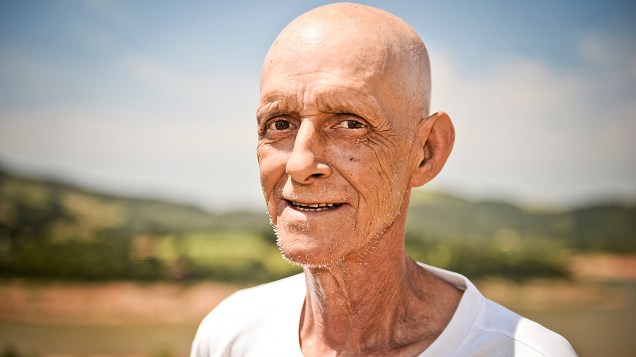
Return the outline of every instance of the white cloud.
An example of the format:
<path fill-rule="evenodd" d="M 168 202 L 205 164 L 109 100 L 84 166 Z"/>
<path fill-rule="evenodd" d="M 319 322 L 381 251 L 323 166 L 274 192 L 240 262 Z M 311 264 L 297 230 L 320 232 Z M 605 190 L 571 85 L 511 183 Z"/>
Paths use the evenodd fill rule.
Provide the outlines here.
<path fill-rule="evenodd" d="M 147 87 L 147 94 L 157 103 L 151 107 L 117 103 L 107 108 L 79 106 L 64 104 L 25 111 L 0 111 L 0 159 L 35 169 L 40 167 L 103 189 L 181 198 L 218 208 L 226 204 L 235 205 L 245 202 L 261 203 L 255 155 L 256 130 L 254 114 L 257 96 L 257 79 L 245 73 L 221 73 L 192 75 L 148 57 L 136 56 L 125 62 L 130 76 Z"/>
<path fill-rule="evenodd" d="M 471 193 L 508 193 L 526 200 L 554 202 L 572 202 L 609 192 L 616 194 L 627 191 L 630 195 L 636 195 L 636 170 L 632 168 L 636 162 L 636 149 L 632 138 L 636 133 L 636 107 L 633 101 L 636 92 L 633 80 L 623 72 L 621 76 L 617 74 L 617 63 L 628 64 L 633 58 L 612 58 L 620 52 L 610 50 L 606 42 L 590 37 L 583 40 L 581 47 L 585 61 L 594 61 L 594 68 L 582 67 L 565 71 L 533 58 L 520 58 L 505 63 L 484 76 L 467 78 L 461 74 L 451 59 L 439 53 L 432 53 L 433 83 L 433 110 L 444 110 L 451 114 L 457 129 L 456 147 L 448 166 L 436 186 L 444 186 L 444 181 Z M 603 102 L 606 97 L 611 99 L 611 103 Z"/>
<path fill-rule="evenodd" d="M 583 66 L 564 70 L 534 58 L 511 59 L 483 76 L 465 76 L 450 57 L 437 50 L 431 51 L 433 75 L 433 110 L 446 110 L 454 120 L 457 130 L 456 146 L 448 165 L 432 186 L 448 186 L 482 196 L 489 194 L 507 195 L 532 201 L 569 202 L 607 193 L 625 193 L 636 197 L 636 152 L 632 139 L 636 132 L 636 86 L 630 73 L 636 72 L 636 55 L 618 39 L 609 41 L 598 35 L 587 35 L 579 45 Z M 255 108 L 258 97 L 258 74 L 217 69 L 208 73 L 194 73 L 160 59 L 142 55 L 122 56 L 120 75 L 145 92 L 129 93 L 133 97 L 141 95 L 140 104 L 109 102 L 99 106 L 64 102 L 21 111 L 0 109 L 0 159 L 36 168 L 53 168 L 91 186 L 180 198 L 219 208 L 229 203 L 249 202 L 262 205 L 255 156 Z M 11 64 L 0 71 L 5 83 L 20 83 L 23 92 L 33 87 L 55 88 L 64 76 L 49 63 L 3 51 L 0 55 L 0 63 Z"/>
<path fill-rule="evenodd" d="M 225 71 L 221 68 L 215 68 L 214 72 L 202 73 L 189 73 L 182 69 L 164 63 L 157 59 L 140 56 L 131 56 L 126 62 L 128 69 L 133 76 L 160 95 L 164 96 L 172 101 L 181 102 L 184 110 L 193 111 L 204 109 L 215 111 L 230 111 L 234 113 L 233 117 L 253 118 L 258 97 L 258 73 L 240 73 L 236 71 Z"/>

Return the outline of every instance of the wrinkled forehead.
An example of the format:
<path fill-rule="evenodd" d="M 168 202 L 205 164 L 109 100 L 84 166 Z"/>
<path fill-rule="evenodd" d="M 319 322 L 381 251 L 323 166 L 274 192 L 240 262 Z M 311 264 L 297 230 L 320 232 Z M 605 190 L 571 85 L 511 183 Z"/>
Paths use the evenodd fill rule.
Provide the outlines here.
<path fill-rule="evenodd" d="M 263 64 L 261 80 L 261 99 L 269 94 L 269 89 L 293 78 L 304 77 L 296 83 L 315 84 L 315 78 L 339 78 L 330 83 L 337 86 L 340 80 L 355 82 L 387 105 L 390 110 L 406 109 L 427 113 L 430 94 L 430 71 L 426 49 L 418 34 L 405 22 L 397 17 L 384 11 L 363 5 L 342 3 L 328 5 L 315 9 L 296 18 L 281 32 L 270 49 Z"/>

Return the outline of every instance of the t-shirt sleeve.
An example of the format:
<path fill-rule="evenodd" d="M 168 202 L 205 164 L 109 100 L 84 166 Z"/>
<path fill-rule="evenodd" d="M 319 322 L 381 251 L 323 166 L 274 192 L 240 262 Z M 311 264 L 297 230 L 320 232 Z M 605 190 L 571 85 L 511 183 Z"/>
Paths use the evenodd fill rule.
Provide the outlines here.
<path fill-rule="evenodd" d="M 229 336 L 228 332 L 232 327 L 232 319 L 228 319 L 228 312 L 233 304 L 233 300 L 236 298 L 236 294 L 223 301 L 204 317 L 198 328 L 191 347 L 190 357 L 213 357 L 231 356 L 229 349 L 231 346 L 231 341 L 227 341 Z"/>
<path fill-rule="evenodd" d="M 213 310 L 204 318 L 198 328 L 194 339 L 191 348 L 190 357 L 208 357 L 213 356 L 212 351 L 214 347 L 211 345 L 211 341 L 213 341 L 214 329 L 214 321 Z"/>

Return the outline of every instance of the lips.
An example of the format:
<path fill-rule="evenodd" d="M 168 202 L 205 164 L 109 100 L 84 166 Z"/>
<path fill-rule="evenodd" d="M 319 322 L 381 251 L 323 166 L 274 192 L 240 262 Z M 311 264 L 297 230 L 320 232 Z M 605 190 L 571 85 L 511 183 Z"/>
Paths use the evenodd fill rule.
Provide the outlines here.
<path fill-rule="evenodd" d="M 335 203 L 302 203 L 294 201 L 287 201 L 296 209 L 302 211 L 323 211 L 335 208 L 339 206 L 341 204 Z"/>

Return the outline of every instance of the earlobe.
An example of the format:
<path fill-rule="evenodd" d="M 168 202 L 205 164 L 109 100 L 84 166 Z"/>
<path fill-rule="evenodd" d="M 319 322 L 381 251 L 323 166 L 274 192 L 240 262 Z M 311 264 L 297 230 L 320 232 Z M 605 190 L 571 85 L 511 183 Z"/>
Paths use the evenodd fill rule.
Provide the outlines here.
<path fill-rule="evenodd" d="M 445 112 L 437 112 L 426 118 L 421 121 L 418 129 L 419 149 L 420 154 L 418 159 L 419 163 L 415 168 L 412 174 L 410 182 L 411 187 L 418 187 L 430 181 L 440 172 L 447 160 L 452 150 L 454 144 L 455 134 L 454 127 L 450 118 Z"/>

